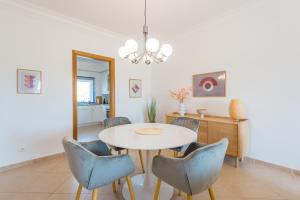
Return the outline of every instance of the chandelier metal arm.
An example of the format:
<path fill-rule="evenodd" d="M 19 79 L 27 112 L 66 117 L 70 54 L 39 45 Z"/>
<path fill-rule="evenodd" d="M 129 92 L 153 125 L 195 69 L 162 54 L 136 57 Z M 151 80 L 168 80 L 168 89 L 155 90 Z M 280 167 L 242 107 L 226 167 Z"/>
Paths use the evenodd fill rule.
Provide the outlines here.
<path fill-rule="evenodd" d="M 142 60 L 143 60 L 145 64 L 149 65 L 150 64 L 154 61 L 156 63 L 165 62 L 167 59 L 172 53 L 172 48 L 169 44 L 165 44 L 163 45 L 158 53 L 154 53 L 159 49 L 159 44 L 158 40 L 154 38 L 150 38 L 148 42 L 148 35 L 147 14 L 147 0 L 145 0 L 144 11 L 144 23 L 143 28 L 144 44 L 144 48 L 142 53 L 140 54 L 137 53 L 138 46 L 136 42 L 133 40 L 127 40 L 127 41 L 124 46 L 119 49 L 119 53 L 120 57 L 130 60 L 133 63 L 137 64 Z"/>

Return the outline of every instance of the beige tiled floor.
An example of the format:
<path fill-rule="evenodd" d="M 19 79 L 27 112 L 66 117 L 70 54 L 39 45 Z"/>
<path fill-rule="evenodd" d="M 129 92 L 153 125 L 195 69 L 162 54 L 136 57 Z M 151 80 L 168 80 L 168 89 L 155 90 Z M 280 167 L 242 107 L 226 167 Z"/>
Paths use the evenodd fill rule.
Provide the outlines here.
<path fill-rule="evenodd" d="M 100 131 L 104 129 L 103 125 L 101 124 L 96 124 L 98 125 L 94 125 L 78 127 L 78 140 L 81 142 L 86 142 L 96 140 L 98 139 L 98 135 Z"/>
<path fill-rule="evenodd" d="M 238 169 L 233 167 L 230 158 L 225 163 L 220 177 L 214 187 L 217 200 L 300 200 L 300 176 L 294 175 L 284 171 L 259 164 L 250 163 L 244 164 Z M 77 184 L 70 171 L 66 159 L 63 156 L 52 159 L 44 160 L 37 163 L 8 171 L 0 173 L 0 200 L 62 200 L 75 199 L 75 195 Z M 122 199 L 119 186 L 117 194 L 113 194 L 109 185 L 100 189 L 99 199 L 104 200 L 113 200 Z M 193 197 L 194 200 L 209 200 L 207 191 Z M 91 199 L 90 191 L 84 190 L 81 199 Z M 187 198 L 183 194 L 180 198 L 175 194 L 171 200 L 182 200 Z M 135 162 L 139 164 L 136 152 L 130 152 Z M 139 171 L 139 165 L 137 165 L 137 174 Z"/>

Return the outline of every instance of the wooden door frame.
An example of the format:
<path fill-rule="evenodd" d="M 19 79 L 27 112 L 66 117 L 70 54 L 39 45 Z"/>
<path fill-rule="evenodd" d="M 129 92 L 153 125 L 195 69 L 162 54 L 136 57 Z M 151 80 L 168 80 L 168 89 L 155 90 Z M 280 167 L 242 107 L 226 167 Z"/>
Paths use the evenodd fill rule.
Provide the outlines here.
<path fill-rule="evenodd" d="M 114 117 L 115 115 L 115 59 L 113 58 L 95 54 L 80 51 L 76 50 L 72 50 L 72 83 L 73 103 L 73 139 L 77 140 L 78 138 L 78 123 L 77 119 L 78 115 L 77 105 L 78 107 L 77 98 L 77 57 L 80 56 L 107 62 L 109 63 L 109 67 L 110 87 L 110 117 Z"/>

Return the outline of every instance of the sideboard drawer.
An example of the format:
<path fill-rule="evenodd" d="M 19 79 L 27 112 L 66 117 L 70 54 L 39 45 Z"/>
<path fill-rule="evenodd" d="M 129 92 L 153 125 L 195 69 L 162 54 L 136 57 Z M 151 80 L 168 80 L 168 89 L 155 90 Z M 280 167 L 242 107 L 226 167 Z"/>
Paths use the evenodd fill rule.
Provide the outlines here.
<path fill-rule="evenodd" d="M 238 127 L 235 125 L 222 123 L 214 122 L 208 122 L 208 144 L 216 142 L 223 138 L 227 138 L 229 141 L 228 149 L 227 150 L 227 154 L 233 156 L 237 156 L 238 154 Z"/>
<path fill-rule="evenodd" d="M 166 117 L 166 123 L 169 124 L 176 119 L 175 117 L 167 116 Z"/>
<path fill-rule="evenodd" d="M 206 144 L 209 144 L 217 142 L 223 138 L 227 138 L 229 141 L 229 143 L 226 154 L 232 156 L 236 158 L 236 167 L 238 167 L 240 161 L 246 156 L 248 147 L 248 140 L 249 135 L 248 126 L 248 119 L 234 120 L 228 117 L 216 116 L 209 116 L 201 117 L 197 114 L 186 114 L 185 117 L 198 120 L 200 122 L 200 126 L 198 132 L 199 133 L 198 138 L 198 142 Z M 174 113 L 166 114 L 166 122 L 168 123 L 172 122 L 176 118 L 180 117 L 179 114 Z"/>
<path fill-rule="evenodd" d="M 200 120 L 200 126 L 205 127 L 207 127 L 208 126 L 208 122 L 203 120 Z"/>
<path fill-rule="evenodd" d="M 207 126 L 208 123 L 205 121 L 200 121 L 200 126 L 198 132 L 199 136 L 198 137 L 198 142 L 205 144 L 209 143 L 208 142 L 208 126 L 207 128 L 208 124 Z"/>

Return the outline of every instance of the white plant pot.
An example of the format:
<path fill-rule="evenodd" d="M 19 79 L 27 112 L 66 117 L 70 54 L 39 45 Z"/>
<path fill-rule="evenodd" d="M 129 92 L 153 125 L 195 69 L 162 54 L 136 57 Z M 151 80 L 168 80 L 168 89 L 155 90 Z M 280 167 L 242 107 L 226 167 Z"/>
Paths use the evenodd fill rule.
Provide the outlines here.
<path fill-rule="evenodd" d="M 180 116 L 184 116 L 186 112 L 186 107 L 184 103 L 180 103 L 179 106 L 179 111 L 178 111 L 180 115 Z"/>

